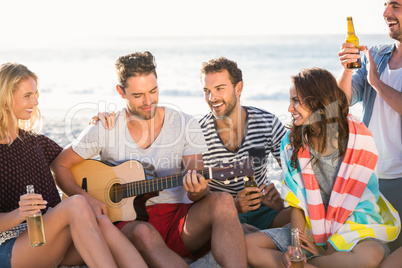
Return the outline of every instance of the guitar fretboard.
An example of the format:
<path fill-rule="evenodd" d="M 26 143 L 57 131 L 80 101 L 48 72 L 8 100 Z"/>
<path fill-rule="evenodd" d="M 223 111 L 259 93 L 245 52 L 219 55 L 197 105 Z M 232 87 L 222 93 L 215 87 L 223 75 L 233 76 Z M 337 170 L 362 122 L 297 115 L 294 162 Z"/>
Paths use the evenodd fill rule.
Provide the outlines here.
<path fill-rule="evenodd" d="M 158 178 L 155 178 L 123 184 L 124 193 L 123 197 L 125 198 L 138 195 L 161 190 L 177 187 L 183 185 L 183 180 L 184 174 L 179 174 L 175 175 Z M 197 173 L 202 174 L 207 180 L 209 177 L 209 171 L 207 168 L 202 170 L 198 170 Z"/>

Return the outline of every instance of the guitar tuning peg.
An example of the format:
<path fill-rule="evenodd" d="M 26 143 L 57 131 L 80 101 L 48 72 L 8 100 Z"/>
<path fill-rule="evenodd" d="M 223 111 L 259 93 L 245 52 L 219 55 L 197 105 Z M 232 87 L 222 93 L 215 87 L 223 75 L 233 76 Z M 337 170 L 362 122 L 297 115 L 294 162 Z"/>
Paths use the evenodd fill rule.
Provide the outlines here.
<path fill-rule="evenodd" d="M 226 185 L 230 184 L 230 182 L 227 178 L 224 182 L 225 186 Z"/>
<path fill-rule="evenodd" d="M 236 176 L 234 179 L 234 182 L 238 182 L 238 178 Z"/>
<path fill-rule="evenodd" d="M 249 181 L 249 179 L 246 175 L 243 179 L 245 181 Z"/>

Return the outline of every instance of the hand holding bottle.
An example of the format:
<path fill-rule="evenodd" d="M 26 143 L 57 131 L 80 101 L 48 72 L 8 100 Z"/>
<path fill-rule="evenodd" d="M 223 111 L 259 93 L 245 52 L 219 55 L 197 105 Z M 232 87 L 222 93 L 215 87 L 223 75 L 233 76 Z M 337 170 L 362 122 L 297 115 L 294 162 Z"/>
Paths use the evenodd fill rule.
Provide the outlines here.
<path fill-rule="evenodd" d="M 39 196 L 34 194 L 34 185 L 27 185 L 27 196 L 31 197 L 30 202 L 31 200 L 31 206 L 37 207 L 31 211 L 31 215 L 26 215 L 26 220 L 28 228 L 29 244 L 33 247 L 43 246 L 46 243 L 43 223 L 42 214 L 40 210 L 42 205 L 37 205 L 44 202 L 45 202 L 40 194 Z M 41 198 L 39 199 L 31 199 L 36 196 Z"/>
<path fill-rule="evenodd" d="M 361 59 L 359 51 L 360 52 L 361 48 L 359 44 L 359 40 L 356 35 L 355 32 L 352 17 L 347 17 L 347 36 L 344 44 L 342 44 L 340 51 L 338 54 L 340 60 L 343 67 L 347 70 L 347 69 L 352 70 L 352 69 L 361 68 Z"/>
<path fill-rule="evenodd" d="M 244 189 L 238 193 L 234 201 L 235 201 L 235 205 L 239 213 L 244 213 L 258 209 L 261 206 L 260 201 L 261 203 L 261 198 L 263 194 L 259 188 L 257 186 L 256 182 L 255 182 L 253 177 L 248 178 L 248 177 L 244 179 Z"/>
<path fill-rule="evenodd" d="M 326 253 L 319 248 L 318 248 L 308 235 L 304 232 L 303 231 L 299 231 L 299 238 L 301 242 L 301 247 L 311 253 L 315 256 L 323 255 Z"/>
<path fill-rule="evenodd" d="M 295 249 L 293 246 L 289 246 L 287 252 L 286 251 L 284 255 L 283 253 L 282 263 L 283 267 L 290 268 L 299 268 L 297 267 L 303 268 L 305 263 L 307 263 L 307 259 L 303 253 L 302 257 L 303 255 L 303 259 L 302 259 L 297 262 L 292 262 L 291 260 L 291 256 L 294 255 Z"/>
<path fill-rule="evenodd" d="M 48 202 L 45 200 L 43 200 L 42 195 L 33 193 L 28 193 L 21 196 L 20 197 L 19 206 L 18 211 L 19 209 L 19 217 L 21 221 L 25 221 L 27 216 L 32 216 L 39 212 L 40 212 L 41 209 L 45 209 Z"/>
<path fill-rule="evenodd" d="M 346 43 L 343 43 L 338 54 L 341 64 L 345 70 L 349 70 L 352 72 L 353 70 L 348 68 L 347 65 L 357 61 L 358 60 L 362 59 L 361 58 L 359 51 L 360 51 L 358 47 L 357 49 L 354 44 L 345 42 Z"/>
<path fill-rule="evenodd" d="M 291 246 L 288 246 L 288 250 L 284 255 L 283 253 L 282 264 L 283 266 L 289 268 L 303 268 L 305 263 L 307 262 L 306 256 L 303 253 L 300 245 L 299 234 L 299 229 L 297 228 L 292 228 L 291 231 Z"/>

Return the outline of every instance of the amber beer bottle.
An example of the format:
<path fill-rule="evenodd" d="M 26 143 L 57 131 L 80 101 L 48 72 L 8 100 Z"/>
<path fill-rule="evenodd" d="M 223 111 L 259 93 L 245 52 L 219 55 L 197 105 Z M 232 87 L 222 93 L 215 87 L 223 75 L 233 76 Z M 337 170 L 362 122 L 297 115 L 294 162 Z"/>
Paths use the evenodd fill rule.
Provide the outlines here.
<path fill-rule="evenodd" d="M 244 185 L 245 189 L 247 187 L 258 187 L 257 184 L 254 179 L 254 176 L 246 176 L 248 177 L 244 177 Z"/>
<path fill-rule="evenodd" d="M 347 26 L 348 28 L 346 41 L 345 42 L 354 44 L 355 47 L 359 49 L 359 40 L 355 34 L 355 32 L 352 17 L 347 17 Z M 346 64 L 348 69 L 352 69 L 361 68 L 361 60 L 360 57 L 357 61 L 350 63 Z"/>
<path fill-rule="evenodd" d="M 40 211 L 39 212 L 33 215 L 26 218 L 28 229 L 29 243 L 32 247 L 36 247 L 41 246 L 46 244 L 45 239 L 42 215 Z M 34 186 L 32 185 L 28 185 L 26 186 L 27 190 L 27 193 L 34 193 Z"/>
<path fill-rule="evenodd" d="M 243 178 L 244 182 L 244 186 L 245 188 L 250 187 L 258 187 L 258 186 L 254 179 L 254 176 L 247 176 Z M 256 192 L 257 191 L 252 191 L 254 192 L 249 192 L 245 195 L 249 195 Z M 250 205 L 251 206 L 255 206 L 259 204 L 257 203 L 258 204 Z"/>
<path fill-rule="evenodd" d="M 291 239 L 292 251 L 290 256 L 291 266 L 289 267 L 294 268 L 303 268 L 304 266 L 304 257 L 301 249 L 299 237 L 299 229 L 297 228 L 292 228 L 291 231 Z"/>

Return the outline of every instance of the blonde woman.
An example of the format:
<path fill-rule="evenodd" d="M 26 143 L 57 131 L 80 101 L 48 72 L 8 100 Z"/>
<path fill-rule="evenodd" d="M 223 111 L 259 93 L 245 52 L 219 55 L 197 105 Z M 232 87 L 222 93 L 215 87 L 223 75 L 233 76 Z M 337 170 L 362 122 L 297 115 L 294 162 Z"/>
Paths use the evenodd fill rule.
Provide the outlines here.
<path fill-rule="evenodd" d="M 146 266 L 136 249 L 132 245 L 110 222 L 106 216 L 102 216 L 97 219 L 84 197 L 77 195 L 61 201 L 49 167 L 55 157 L 61 152 L 62 148 L 45 136 L 35 133 L 34 129 L 38 125 L 40 118 L 40 113 L 37 107 L 38 103 L 37 76 L 23 65 L 16 63 L 5 63 L 0 66 L 0 200 L 0 259 L 1 267 L 55 267 L 59 265 L 80 265 L 84 263 L 90 267 L 126 267 L 131 266 L 142 267 Z M 27 229 L 25 221 L 26 217 L 35 214 L 41 210 L 45 213 L 43 217 L 46 241 L 46 245 L 34 248 L 29 245 Z M 34 185 L 36 194 L 26 194 L 26 185 Z"/>

